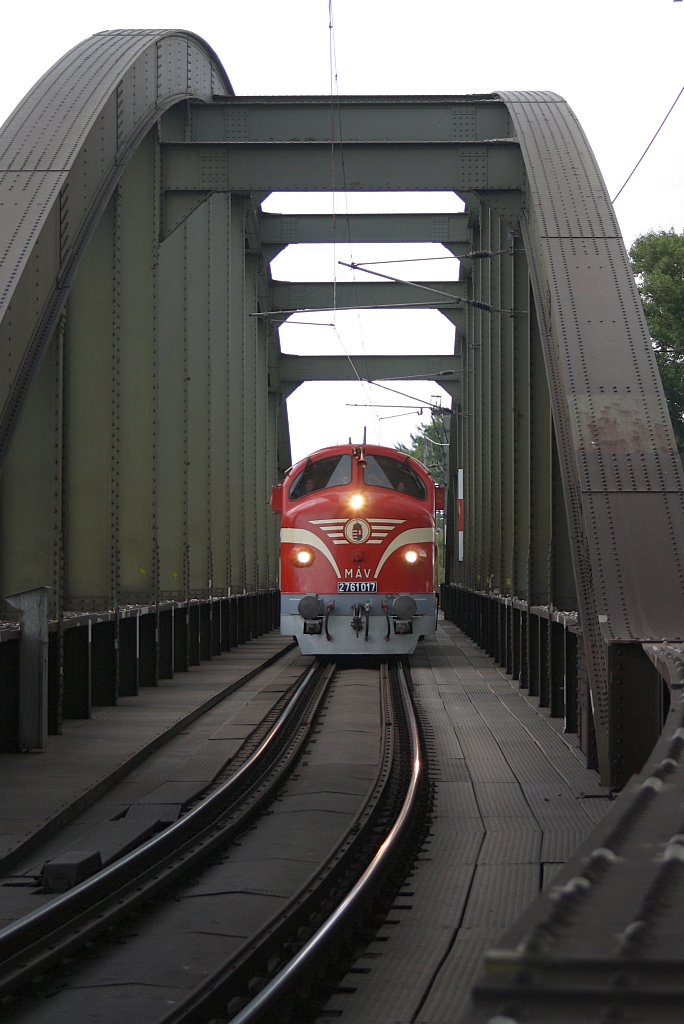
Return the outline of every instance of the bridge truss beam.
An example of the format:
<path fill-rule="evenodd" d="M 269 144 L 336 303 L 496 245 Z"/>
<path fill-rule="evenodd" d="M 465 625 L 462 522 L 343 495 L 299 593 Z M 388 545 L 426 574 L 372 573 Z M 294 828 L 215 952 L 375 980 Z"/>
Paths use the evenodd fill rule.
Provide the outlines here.
<path fill-rule="evenodd" d="M 419 379 L 436 381 L 447 390 L 451 389 L 462 370 L 461 358 L 457 356 L 311 356 L 281 355 L 279 360 L 280 384 L 283 392 L 289 395 L 302 383 L 310 381 L 377 381 L 390 380 L 399 381 L 403 378 Z"/>
<path fill-rule="evenodd" d="M 260 233 L 262 244 L 281 246 L 292 244 L 345 242 L 358 243 L 441 243 L 448 246 L 461 245 L 464 254 L 469 251 L 470 237 L 467 214 L 341 214 L 336 216 L 334 224 L 332 215 L 283 215 L 263 213 L 260 219 Z"/>
<path fill-rule="evenodd" d="M 363 142 L 345 143 L 343 150 L 337 150 L 334 157 L 335 180 L 356 191 L 436 191 L 477 189 L 521 191 L 524 181 L 524 171 L 519 147 L 512 139 L 485 143 L 455 142 Z M 329 142 L 268 142 L 182 143 L 164 141 L 162 147 L 162 171 L 166 192 L 196 192 L 205 190 L 249 193 L 279 191 L 331 191 L 331 154 Z"/>

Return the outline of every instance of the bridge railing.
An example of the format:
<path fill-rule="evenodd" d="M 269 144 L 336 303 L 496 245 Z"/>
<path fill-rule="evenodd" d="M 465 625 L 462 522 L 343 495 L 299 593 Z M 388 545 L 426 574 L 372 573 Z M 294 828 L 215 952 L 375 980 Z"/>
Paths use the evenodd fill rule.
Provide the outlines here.
<path fill-rule="evenodd" d="M 529 696 L 538 697 L 539 707 L 548 707 L 550 716 L 564 719 L 565 732 L 577 734 L 580 747 L 590 768 L 598 769 L 596 744 L 581 629 L 576 612 L 563 612 L 548 606 L 534 606 L 520 600 L 493 593 L 478 592 L 453 584 L 442 584 L 440 598 L 444 617 L 459 627 L 528 691 Z"/>
<path fill-rule="evenodd" d="M 103 612 L 68 612 L 47 624 L 46 680 L 22 678 L 20 669 L 23 626 L 20 621 L 0 623 L 0 753 L 22 750 L 21 688 L 46 689 L 46 734 L 59 735 L 63 719 L 90 719 L 93 707 L 116 705 L 120 697 L 137 696 L 142 686 L 156 686 L 159 680 L 168 679 L 279 627 L 280 595 L 276 588 L 240 594 L 184 601 L 165 601 L 152 605 L 129 605 Z"/>

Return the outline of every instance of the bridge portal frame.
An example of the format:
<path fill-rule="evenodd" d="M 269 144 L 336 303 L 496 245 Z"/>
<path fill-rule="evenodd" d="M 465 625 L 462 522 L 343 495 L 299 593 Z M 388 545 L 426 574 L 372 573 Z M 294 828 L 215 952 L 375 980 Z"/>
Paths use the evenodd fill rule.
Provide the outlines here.
<path fill-rule="evenodd" d="M 333 226 L 323 218 L 263 216 L 259 205 L 269 190 L 331 190 L 329 97 L 235 97 L 213 51 L 190 33 L 114 32 L 88 39 L 54 66 L 16 110 L 0 134 L 0 185 L 4 206 L 0 268 L 0 349 L 6 372 L 0 419 L 1 508 L 0 574 L 4 592 L 53 584 L 56 614 L 145 601 L 206 596 L 273 582 L 277 536 L 267 508 L 267 486 L 289 462 L 284 396 L 294 381 L 279 348 L 277 326 L 291 311 L 327 308 L 330 286 L 273 282 L 268 264 L 284 245 L 325 240 Z M 342 97 L 336 105 L 335 181 L 349 191 L 453 190 L 466 202 L 466 215 L 427 219 L 409 215 L 348 218 L 349 237 L 432 237 L 462 258 L 460 282 L 439 286 L 454 296 L 430 302 L 457 326 L 451 453 L 447 582 L 495 607 L 504 602 L 576 614 L 603 780 L 619 784 L 641 764 L 630 700 L 646 677 L 644 642 L 681 640 L 684 617 L 684 481 L 643 311 L 605 185 L 580 126 L 562 99 L 546 92 L 463 97 Z M 425 306 L 426 294 L 402 285 L 364 283 L 342 296 L 343 304 Z M 650 676 L 638 700 L 656 730 L 661 700 Z M 464 486 L 464 556 L 456 545 L 458 471 Z M 553 640 L 547 638 L 541 659 L 554 671 Z M 535 641 L 527 629 L 527 665 Z"/>

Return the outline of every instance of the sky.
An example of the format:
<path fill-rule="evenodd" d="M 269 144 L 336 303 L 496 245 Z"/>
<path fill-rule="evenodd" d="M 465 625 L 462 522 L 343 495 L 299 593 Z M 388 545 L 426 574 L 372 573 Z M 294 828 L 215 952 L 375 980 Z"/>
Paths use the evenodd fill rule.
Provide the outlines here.
<path fill-rule="evenodd" d="M 393 0 L 332 0 L 338 93 L 342 94 L 461 94 L 522 89 L 554 90 L 574 108 L 595 153 L 612 197 L 618 192 L 683 85 L 684 2 L 669 0 L 573 0 L 562 5 L 545 0 L 489 0 L 488 4 L 455 0 Z M 35 0 L 30 4 L 9 4 L 2 9 L 5 47 L 0 65 L 0 124 L 33 84 L 65 51 L 93 32 L 119 28 L 181 28 L 197 32 L 217 51 L 237 94 L 331 94 L 328 0 L 255 0 L 251 3 L 184 4 L 171 0 L 118 0 L 110 5 L 74 0 Z M 406 440 L 422 419 L 417 411 L 378 407 L 412 402 L 368 384 L 303 384 L 288 401 L 294 459 L 304 456 L 314 447 L 360 437 L 365 424 L 369 440 L 391 445 Z M 285 325 L 280 332 L 284 352 L 340 354 L 453 351 L 454 329 L 438 312 L 348 312 L 294 318 L 331 323 L 335 326 Z M 684 227 L 684 96 L 615 206 L 627 245 L 646 231 Z M 273 276 L 293 281 L 343 279 L 350 273 L 336 261 L 390 259 L 445 254 L 441 247 L 354 246 L 352 253 L 343 246 L 291 246 L 272 263 Z M 270 195 L 263 207 L 272 212 L 331 212 L 333 200 L 339 212 L 459 211 L 463 204 L 451 193 L 388 196 Z M 399 275 L 416 280 L 449 280 L 458 276 L 457 260 L 404 265 Z M 448 404 L 448 395 L 433 383 L 404 382 L 400 387 L 419 401 Z"/>

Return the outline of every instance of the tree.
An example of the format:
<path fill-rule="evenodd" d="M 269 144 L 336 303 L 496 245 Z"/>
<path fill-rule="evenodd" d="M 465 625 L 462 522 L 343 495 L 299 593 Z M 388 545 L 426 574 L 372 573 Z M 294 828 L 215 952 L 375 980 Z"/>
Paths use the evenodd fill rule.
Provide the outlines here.
<path fill-rule="evenodd" d="M 416 459 L 426 466 L 436 484 L 445 486 L 448 461 L 448 449 L 449 435 L 448 420 L 445 415 L 449 416 L 450 410 L 439 411 L 435 408 L 432 413 L 432 421 L 426 424 L 420 424 L 418 430 L 411 434 L 410 445 L 396 445 L 399 451 Z M 437 511 L 436 518 L 437 541 L 440 567 L 439 579 L 443 579 L 444 552 L 445 514 Z"/>
<path fill-rule="evenodd" d="M 680 455 L 684 458 L 684 233 L 678 234 L 673 230 L 650 232 L 637 238 L 630 249 L 630 255 L 648 324 Z"/>
<path fill-rule="evenodd" d="M 403 453 L 413 457 L 425 465 L 430 471 L 431 475 L 437 484 L 444 486 L 447 463 L 447 447 L 449 439 L 449 435 L 444 413 L 449 414 L 450 410 L 439 411 L 434 409 L 431 422 L 424 424 L 420 424 L 417 431 L 411 434 L 410 445 L 397 444 L 397 449 Z"/>

